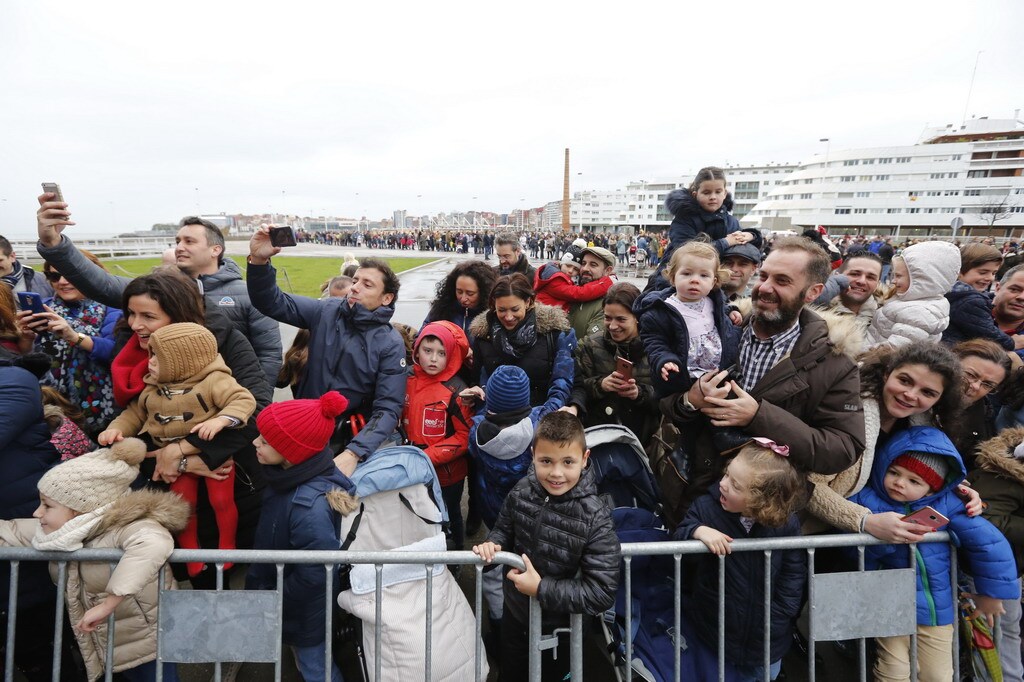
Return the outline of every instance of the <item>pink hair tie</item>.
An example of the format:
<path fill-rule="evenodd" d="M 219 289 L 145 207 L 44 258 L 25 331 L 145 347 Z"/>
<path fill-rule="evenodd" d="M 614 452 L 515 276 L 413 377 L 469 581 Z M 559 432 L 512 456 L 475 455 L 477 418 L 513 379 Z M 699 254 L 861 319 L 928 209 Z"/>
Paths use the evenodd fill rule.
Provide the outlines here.
<path fill-rule="evenodd" d="M 771 450 L 776 454 L 783 457 L 788 457 L 790 449 L 788 445 L 781 445 L 770 439 L 762 437 L 753 437 L 752 440 L 759 445 Z"/>

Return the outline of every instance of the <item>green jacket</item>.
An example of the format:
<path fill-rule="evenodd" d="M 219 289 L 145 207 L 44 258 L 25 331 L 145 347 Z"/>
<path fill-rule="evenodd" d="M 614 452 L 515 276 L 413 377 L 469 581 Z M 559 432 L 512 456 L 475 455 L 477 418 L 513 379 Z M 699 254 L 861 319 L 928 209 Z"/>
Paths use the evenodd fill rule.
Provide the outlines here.
<path fill-rule="evenodd" d="M 586 302 L 572 304 L 568 314 L 570 324 L 576 333 L 577 339 L 583 339 L 592 334 L 604 331 L 604 302 L 603 297 Z"/>
<path fill-rule="evenodd" d="M 639 337 L 627 343 L 616 344 L 603 330 L 585 337 L 578 345 L 575 354 L 575 380 L 569 404 L 578 406 L 581 420 L 586 426 L 614 423 L 622 424 L 631 430 L 645 446 L 659 425 L 661 415 L 650 378 L 650 368 Z M 617 355 L 633 362 L 633 377 L 638 384 L 640 393 L 635 401 L 604 392 L 600 385 L 601 380 L 615 371 Z"/>

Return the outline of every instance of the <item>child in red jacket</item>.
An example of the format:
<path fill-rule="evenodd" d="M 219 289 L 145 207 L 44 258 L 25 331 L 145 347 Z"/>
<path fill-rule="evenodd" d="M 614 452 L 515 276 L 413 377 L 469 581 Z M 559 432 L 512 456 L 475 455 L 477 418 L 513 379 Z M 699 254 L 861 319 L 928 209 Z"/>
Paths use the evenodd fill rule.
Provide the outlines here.
<path fill-rule="evenodd" d="M 402 425 L 407 442 L 424 450 L 435 466 L 450 519 L 449 549 L 462 550 L 464 541 L 464 522 L 462 517 L 461 502 L 468 469 L 468 442 L 472 413 L 457 397 L 467 386 L 457 375 L 469 353 L 469 340 L 459 326 L 447 321 L 437 321 L 425 325 L 416 339 L 413 350 L 413 369 L 408 381 L 402 417 Z"/>

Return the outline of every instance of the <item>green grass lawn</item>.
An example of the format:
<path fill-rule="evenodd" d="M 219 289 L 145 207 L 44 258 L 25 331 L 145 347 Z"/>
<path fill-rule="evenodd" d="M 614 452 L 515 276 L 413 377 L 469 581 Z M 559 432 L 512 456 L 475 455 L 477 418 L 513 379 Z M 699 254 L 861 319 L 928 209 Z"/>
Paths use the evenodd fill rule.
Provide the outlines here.
<path fill-rule="evenodd" d="M 314 297 L 319 296 L 321 283 L 339 273 L 342 258 L 306 257 L 279 257 L 274 258 L 273 263 L 278 272 L 278 284 L 284 291 Z M 109 260 L 104 263 L 115 275 L 136 276 L 144 274 L 160 263 L 160 258 L 137 258 L 139 259 Z M 385 259 L 395 272 L 401 272 L 437 260 L 436 258 L 389 258 Z M 245 256 L 231 256 L 244 272 L 246 267 Z"/>

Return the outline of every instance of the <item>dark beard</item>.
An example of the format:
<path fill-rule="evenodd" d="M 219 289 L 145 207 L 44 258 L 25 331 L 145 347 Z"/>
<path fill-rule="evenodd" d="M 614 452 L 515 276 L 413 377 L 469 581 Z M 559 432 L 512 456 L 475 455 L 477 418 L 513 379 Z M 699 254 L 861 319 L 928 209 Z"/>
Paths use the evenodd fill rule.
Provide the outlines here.
<path fill-rule="evenodd" d="M 803 301 L 809 287 L 801 291 L 794 301 L 787 304 L 780 299 L 777 311 L 767 315 L 757 310 L 757 301 L 760 297 L 760 291 L 753 303 L 753 310 L 751 317 L 755 330 L 761 335 L 768 337 L 774 336 L 789 329 L 798 318 L 804 306 Z"/>

